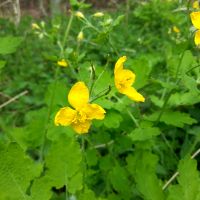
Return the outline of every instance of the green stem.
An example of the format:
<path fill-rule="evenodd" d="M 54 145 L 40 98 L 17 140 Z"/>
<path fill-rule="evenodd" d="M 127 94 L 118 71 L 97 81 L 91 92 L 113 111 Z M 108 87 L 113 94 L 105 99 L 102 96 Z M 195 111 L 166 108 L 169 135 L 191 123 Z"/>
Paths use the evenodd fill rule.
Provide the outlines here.
<path fill-rule="evenodd" d="M 96 76 L 95 69 L 93 64 L 91 62 L 91 70 L 92 68 L 91 77 L 92 83 L 91 84 L 89 93 L 91 97 L 91 95 L 94 87 Z"/>
<path fill-rule="evenodd" d="M 57 67 L 56 65 L 56 70 L 54 72 L 54 79 L 55 83 L 54 81 L 53 91 L 51 96 L 50 103 L 48 108 L 48 112 L 47 117 L 46 124 L 43 137 L 42 144 L 40 150 L 40 160 L 43 161 L 44 159 L 44 153 L 46 142 L 46 138 L 47 140 L 46 136 L 48 132 L 50 118 L 55 97 L 55 92 L 58 79 L 59 69 L 58 65 Z M 63 40 L 63 44 L 60 44 L 62 48 L 61 47 L 61 51 L 60 53 L 63 57 L 63 52 L 64 46 L 67 40 L 72 23 L 73 17 L 73 13 L 71 13 L 71 15 L 65 32 Z"/>
<path fill-rule="evenodd" d="M 92 88 L 90 93 L 91 95 L 93 88 L 94 90 L 95 86 L 105 72 L 107 68 L 109 61 L 109 59 L 108 59 L 104 67 L 104 68 L 96 80 L 94 81 L 92 86 L 90 87 Z"/>
<path fill-rule="evenodd" d="M 98 99 L 99 98 L 100 98 L 107 95 L 111 90 L 111 86 L 108 87 L 108 88 L 100 92 L 98 92 L 100 93 L 95 96 L 97 97 L 94 97 L 91 101 L 90 99 L 90 103 L 91 103 Z M 101 94 L 102 93 L 104 94 Z"/>
<path fill-rule="evenodd" d="M 69 32 L 71 28 L 72 23 L 74 16 L 73 11 L 70 16 L 70 18 L 65 32 L 62 45 L 64 49 L 64 47 L 66 42 L 67 42 L 67 37 L 68 39 Z"/>
<path fill-rule="evenodd" d="M 140 128 L 140 126 L 137 120 L 130 111 L 126 108 L 126 110 L 129 116 L 130 116 L 137 128 Z M 120 98 L 119 98 L 115 95 L 113 96 L 121 103 L 123 103 Z"/>
<path fill-rule="evenodd" d="M 136 119 L 131 112 L 127 109 L 126 110 L 127 112 L 135 124 L 137 128 L 140 128 L 140 126 Z"/>
<path fill-rule="evenodd" d="M 83 159 L 83 191 L 85 187 L 86 172 L 87 168 L 87 164 L 85 152 L 86 149 L 85 144 L 85 138 L 86 136 L 85 135 L 81 135 L 81 148 Z"/>

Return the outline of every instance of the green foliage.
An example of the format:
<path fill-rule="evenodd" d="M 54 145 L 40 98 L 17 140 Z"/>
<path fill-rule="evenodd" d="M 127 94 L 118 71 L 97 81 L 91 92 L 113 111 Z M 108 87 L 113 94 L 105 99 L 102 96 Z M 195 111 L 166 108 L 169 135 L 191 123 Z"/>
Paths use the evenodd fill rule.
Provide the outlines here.
<path fill-rule="evenodd" d="M 16 51 L 17 47 L 19 46 L 22 41 L 22 38 L 20 37 L 7 36 L 5 37 L 0 37 L 0 54 L 10 54 Z"/>
<path fill-rule="evenodd" d="M 167 200 L 196 200 L 200 199 L 200 189 L 199 184 L 200 186 L 200 180 L 199 173 L 197 170 L 197 162 L 188 157 L 186 157 L 180 161 L 178 168 L 179 175 L 177 179 L 179 184 L 176 184 L 169 187 L 169 194 L 167 198 Z"/>
<path fill-rule="evenodd" d="M 137 188 L 142 195 L 145 200 L 160 200 L 164 199 L 164 195 L 162 191 L 161 186 L 158 179 L 156 175 L 156 167 L 158 160 L 157 156 L 154 155 L 149 152 L 142 152 L 138 151 L 138 152 L 134 157 L 132 156 L 127 157 L 128 169 L 135 179 Z"/>
<path fill-rule="evenodd" d="M 40 175 L 42 167 L 40 164 L 37 164 L 26 155 L 19 145 L 15 143 L 12 143 L 7 146 L 1 146 L 0 149 L 1 154 L 0 163 L 0 195 L 1 199 L 8 199 L 12 200 L 25 199 L 29 199 L 27 193 L 28 188 L 30 187 L 31 181 Z"/>
<path fill-rule="evenodd" d="M 191 125 L 198 122 L 195 119 L 191 118 L 189 114 L 187 113 L 183 113 L 178 111 L 174 111 L 166 110 L 162 115 L 160 119 L 160 121 L 166 123 L 168 125 L 170 125 L 178 127 L 183 128 L 185 124 Z M 151 121 L 155 121 L 157 120 L 159 115 L 160 115 L 160 112 L 154 112 L 153 114 L 147 117 L 147 119 Z"/>
<path fill-rule="evenodd" d="M 104 9 L 99 13 L 83 1 L 70 0 L 70 12 L 66 15 L 48 16 L 44 19 L 35 19 L 23 16 L 20 24 L 16 27 L 4 19 L 0 19 L 0 107 L 0 156 L 0 200 L 97 200 L 200 200 L 198 157 L 192 159 L 188 158 L 199 148 L 200 113 L 199 106 L 200 102 L 199 87 L 200 81 L 199 48 L 194 48 L 192 24 L 188 12 L 194 11 L 189 2 L 174 0 L 128 1 L 124 4 L 115 4 L 116 10 L 112 6 L 112 11 Z M 83 81 L 87 86 L 90 93 L 88 102 L 100 105 L 106 111 L 104 120 L 92 120 L 88 135 L 77 135 L 71 124 L 67 126 L 55 126 L 54 120 L 59 109 L 69 106 L 73 109 L 68 100 L 68 95 L 71 87 L 78 81 Z M 114 66 L 120 56 L 127 56 L 127 60 L 124 64 L 124 68 L 135 73 L 135 80 L 132 86 L 145 97 L 145 102 L 135 102 L 117 90 L 115 83 Z M 178 168 L 179 175 L 163 192 L 164 185 Z M 79 107 L 77 116 L 84 120 L 89 115 L 81 112 Z M 65 67 L 59 66 L 57 62 L 63 58 L 69 66 Z M 27 94 L 16 99 L 12 98 L 26 90 Z M 81 11 L 85 17 L 76 17 L 76 11 Z M 31 28 L 31 23 L 37 23 L 40 28 Z M 82 30 L 83 36 L 79 41 L 77 37 Z M 74 117 L 71 123 L 75 124 L 78 120 Z M 174 32 L 174 26 L 178 28 L 180 32 Z M 95 17 L 96 12 L 101 15 Z M 125 81 L 130 81 L 128 76 Z M 67 114 L 66 120 L 70 119 Z"/>
<path fill-rule="evenodd" d="M 46 199 L 49 195 L 52 187 L 59 188 L 66 186 L 68 193 L 74 193 L 82 188 L 82 174 L 80 166 L 82 157 L 80 149 L 74 138 L 63 136 L 59 138 L 59 140 L 52 144 L 48 153 L 45 159 L 46 166 L 47 170 L 45 171 L 45 175 L 39 178 L 33 185 L 32 193 L 33 199 L 39 199 L 37 198 Z M 38 192 L 41 191 L 41 193 Z M 38 188 L 43 188 L 41 189 Z"/>
<path fill-rule="evenodd" d="M 133 131 L 131 132 L 129 136 L 130 136 L 133 141 L 144 141 L 150 139 L 151 139 L 156 136 L 160 134 L 160 130 L 158 128 L 152 127 L 140 127 L 142 128 L 137 128 Z"/>

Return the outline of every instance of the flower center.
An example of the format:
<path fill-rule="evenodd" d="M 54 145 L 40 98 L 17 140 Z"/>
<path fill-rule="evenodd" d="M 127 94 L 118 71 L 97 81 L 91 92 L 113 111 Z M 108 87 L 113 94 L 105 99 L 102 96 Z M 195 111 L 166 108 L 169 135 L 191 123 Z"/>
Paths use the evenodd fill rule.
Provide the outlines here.
<path fill-rule="evenodd" d="M 78 110 L 80 111 L 77 111 L 76 115 L 73 121 L 73 123 L 83 123 L 88 120 L 87 117 L 86 113 L 82 112 L 84 111 Z"/>

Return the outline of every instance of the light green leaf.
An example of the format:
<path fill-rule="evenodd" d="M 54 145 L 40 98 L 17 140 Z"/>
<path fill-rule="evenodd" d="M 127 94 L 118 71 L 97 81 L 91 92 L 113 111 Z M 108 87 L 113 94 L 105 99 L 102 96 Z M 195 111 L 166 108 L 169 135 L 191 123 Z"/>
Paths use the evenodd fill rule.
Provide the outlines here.
<path fill-rule="evenodd" d="M 65 135 L 61 135 L 59 139 L 51 145 L 51 146 L 45 160 L 45 166 L 47 170 L 45 171 L 45 175 L 34 182 L 31 194 L 34 200 L 41 196 L 40 195 L 44 198 L 40 198 L 38 199 L 45 200 L 49 200 L 46 198 L 52 194 L 50 192 L 52 187 L 59 188 L 66 186 L 66 187 L 70 193 L 74 193 L 82 188 L 82 176 L 81 165 L 82 157 L 80 147 L 78 143 L 76 142 L 75 137 L 70 137 Z M 41 190 L 42 194 L 39 193 L 38 188 L 43 186 L 43 191 Z"/>
<path fill-rule="evenodd" d="M 130 136 L 132 140 L 135 141 L 144 141 L 150 139 L 151 139 L 156 136 L 160 134 L 160 130 L 158 128 L 154 127 L 145 127 L 143 128 L 137 128 L 129 134 L 129 138 Z"/>
<path fill-rule="evenodd" d="M 191 125 L 198 122 L 195 119 L 191 118 L 189 114 L 188 113 L 184 113 L 177 111 L 175 111 L 165 110 L 160 119 L 160 121 L 166 123 L 168 125 L 170 125 L 178 127 L 183 128 L 185 124 Z M 154 112 L 153 114 L 145 118 L 151 121 L 156 121 L 160 113 L 161 112 Z"/>
<path fill-rule="evenodd" d="M 157 156 L 154 155 L 149 152 L 147 152 L 135 151 L 137 152 L 135 156 L 129 156 L 127 159 L 128 166 L 127 167 L 128 169 L 135 179 L 137 188 L 141 194 L 142 195 L 142 199 L 147 200 L 164 200 L 164 197 L 161 186 L 158 179 L 156 175 L 156 167 L 158 160 Z"/>
<path fill-rule="evenodd" d="M 22 38 L 20 37 L 7 36 L 5 37 L 0 37 L 0 54 L 8 54 L 13 53 L 15 52 L 17 48 L 20 44 L 22 42 Z"/>
<path fill-rule="evenodd" d="M 6 62 L 7 61 L 0 60 L 0 70 L 5 66 Z"/>
<path fill-rule="evenodd" d="M 194 160 L 188 157 L 185 158 L 180 161 L 178 168 L 179 174 L 179 175 L 177 179 L 179 184 L 171 185 L 169 188 L 169 195 L 167 199 L 168 200 L 199 200 L 200 198 L 200 181 L 199 174 L 197 170 L 197 164 L 196 160 Z"/>
<path fill-rule="evenodd" d="M 41 171 L 41 165 L 35 164 L 24 152 L 16 143 L 11 143 L 8 147 L 0 148 L 0 197 L 2 200 L 6 199 L 11 200 L 27 200 L 29 199 L 27 194 L 26 193 L 27 190 L 30 185 L 31 181 L 39 175 Z"/>
<path fill-rule="evenodd" d="M 127 60 L 127 64 L 130 64 L 131 66 L 131 67 L 136 75 L 136 79 L 134 84 L 133 86 L 138 89 L 142 88 L 143 87 L 148 83 L 149 75 L 151 71 L 151 68 L 149 63 L 146 59 L 142 58 L 138 59 L 132 60 Z"/>
<path fill-rule="evenodd" d="M 176 56 L 172 57 L 169 58 L 168 62 L 167 66 L 168 65 L 169 72 L 170 72 L 172 76 L 176 77 L 177 74 L 178 76 L 178 77 L 182 78 L 181 76 L 185 75 L 185 73 L 191 69 L 195 64 L 196 66 L 196 59 L 193 55 L 190 50 L 186 50 L 183 55 L 182 58 L 181 63 L 179 63 L 181 58 Z"/>
<path fill-rule="evenodd" d="M 190 92 L 182 93 L 176 93 L 172 94 L 169 100 L 169 105 L 174 106 L 189 105 L 193 105 L 199 102 L 200 102 L 200 96 L 199 92 L 191 91 Z"/>
<path fill-rule="evenodd" d="M 118 112 L 110 110 L 110 112 L 109 110 L 106 114 L 106 116 L 104 120 L 104 125 L 109 128 L 117 128 L 119 127 L 122 120 L 123 120 L 122 116 Z"/>
<path fill-rule="evenodd" d="M 109 175 L 110 180 L 112 185 L 115 190 L 119 192 L 119 194 L 121 194 L 124 198 L 125 199 L 129 199 L 131 195 L 130 187 L 130 183 L 128 178 L 128 174 L 125 169 L 125 168 L 122 167 L 118 165 L 114 167 L 113 166 L 112 170 Z"/>

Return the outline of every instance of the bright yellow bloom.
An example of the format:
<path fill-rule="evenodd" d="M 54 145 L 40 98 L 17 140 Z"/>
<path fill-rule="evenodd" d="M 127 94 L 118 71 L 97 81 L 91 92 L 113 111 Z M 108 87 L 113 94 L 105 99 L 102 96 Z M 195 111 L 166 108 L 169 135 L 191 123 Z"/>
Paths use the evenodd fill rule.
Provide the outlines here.
<path fill-rule="evenodd" d="M 100 17 L 104 16 L 104 13 L 100 12 L 97 12 L 92 15 L 95 17 Z"/>
<path fill-rule="evenodd" d="M 34 23 L 32 23 L 31 26 L 33 30 L 40 30 L 41 29 L 38 24 Z"/>
<path fill-rule="evenodd" d="M 91 121 L 94 119 L 102 120 L 105 116 L 105 110 L 100 106 L 96 104 L 90 104 L 89 101 L 89 91 L 87 87 L 84 82 L 77 82 L 77 83 L 73 85 L 68 95 L 68 101 L 70 104 L 74 109 L 73 109 L 69 107 L 64 107 L 59 110 L 56 115 L 54 121 L 56 126 L 60 125 L 65 126 L 71 125 L 74 130 L 79 134 L 82 134 L 87 133 L 91 125 Z"/>
<path fill-rule="evenodd" d="M 77 37 L 77 41 L 80 42 L 84 39 L 84 35 L 82 31 L 80 31 Z"/>
<path fill-rule="evenodd" d="M 132 100 L 136 101 L 137 102 L 144 102 L 145 100 L 145 98 L 132 87 L 132 85 L 135 81 L 135 75 L 132 71 L 124 69 L 123 63 L 127 60 L 126 56 L 124 56 L 119 58 L 115 65 L 114 73 L 115 79 L 115 85 L 119 92 L 126 95 L 127 96 Z"/>
<path fill-rule="evenodd" d="M 178 27 L 174 26 L 172 27 L 174 28 L 172 28 L 175 33 L 180 33 L 180 29 Z"/>
<path fill-rule="evenodd" d="M 199 5 L 199 1 L 197 0 L 193 2 L 192 7 L 195 9 L 199 9 L 200 8 Z"/>
<path fill-rule="evenodd" d="M 197 46 L 200 45 L 200 12 L 192 12 L 190 15 L 193 26 L 198 30 L 195 32 L 195 37 L 194 39 L 195 43 Z"/>
<path fill-rule="evenodd" d="M 84 19 L 85 17 L 83 13 L 79 11 L 78 10 L 75 14 L 76 17 Z"/>
<path fill-rule="evenodd" d="M 68 65 L 68 64 L 65 59 L 64 59 L 57 61 L 57 64 L 62 67 L 67 67 Z"/>

